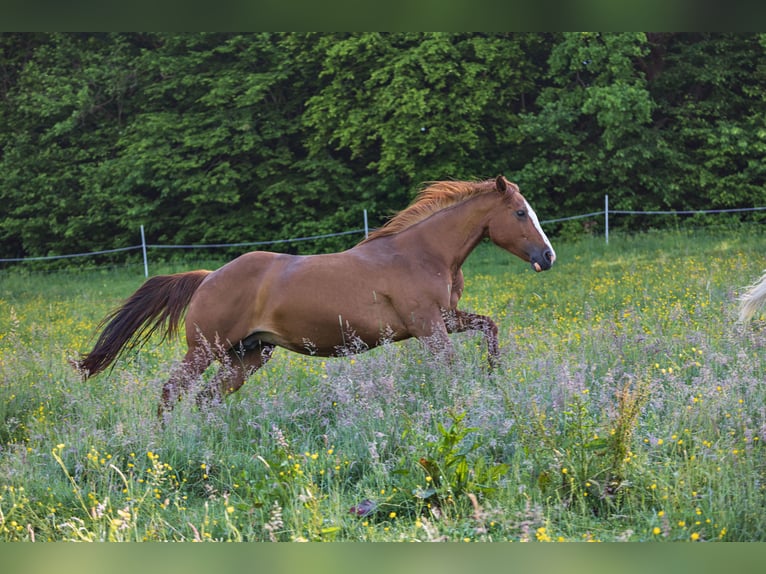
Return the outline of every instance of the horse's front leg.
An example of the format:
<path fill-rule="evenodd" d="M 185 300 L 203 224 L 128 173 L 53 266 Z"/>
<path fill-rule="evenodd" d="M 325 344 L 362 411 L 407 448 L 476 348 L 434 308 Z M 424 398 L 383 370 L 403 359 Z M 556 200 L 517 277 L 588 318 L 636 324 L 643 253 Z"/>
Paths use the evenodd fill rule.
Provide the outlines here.
<path fill-rule="evenodd" d="M 450 364 L 454 361 L 455 356 L 455 352 L 453 344 L 448 335 L 448 331 L 443 324 L 434 327 L 431 333 L 427 335 L 418 337 L 424 344 L 431 354 L 439 358 L 445 363 Z"/>
<path fill-rule="evenodd" d="M 495 368 L 499 362 L 498 328 L 496 324 L 490 317 L 482 315 L 461 311 L 457 309 L 451 309 L 443 311 L 444 322 L 446 326 L 448 333 L 457 333 L 469 331 L 477 331 L 482 333 L 487 343 L 488 359 L 490 369 Z"/>
<path fill-rule="evenodd" d="M 451 363 L 454 359 L 455 354 L 453 344 L 449 337 L 448 330 L 441 313 L 438 307 L 435 307 L 430 314 L 417 316 L 413 313 L 408 317 L 410 319 L 407 323 L 408 336 L 417 338 L 424 346 L 428 352 L 436 358 L 447 363 Z"/>

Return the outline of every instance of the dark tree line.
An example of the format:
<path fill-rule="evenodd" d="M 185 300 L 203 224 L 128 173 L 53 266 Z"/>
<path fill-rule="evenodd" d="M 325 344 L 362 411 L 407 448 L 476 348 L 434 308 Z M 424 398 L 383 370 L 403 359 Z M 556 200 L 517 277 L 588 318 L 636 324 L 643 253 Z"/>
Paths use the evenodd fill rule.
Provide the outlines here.
<path fill-rule="evenodd" d="M 369 210 L 372 226 L 406 205 L 421 182 L 436 179 L 489 178 L 501 173 L 517 181 L 545 220 L 599 210 L 606 193 L 614 209 L 702 209 L 766 205 L 765 34 L 573 33 L 154 34 L 40 34 L 8 33 L 0 35 L 0 257 L 38 256 L 135 245 L 138 225 L 144 224 L 150 243 L 203 243 L 256 241 L 332 232 L 359 227 L 363 208 Z M 359 238 L 345 238 L 331 246 L 338 249 Z"/>

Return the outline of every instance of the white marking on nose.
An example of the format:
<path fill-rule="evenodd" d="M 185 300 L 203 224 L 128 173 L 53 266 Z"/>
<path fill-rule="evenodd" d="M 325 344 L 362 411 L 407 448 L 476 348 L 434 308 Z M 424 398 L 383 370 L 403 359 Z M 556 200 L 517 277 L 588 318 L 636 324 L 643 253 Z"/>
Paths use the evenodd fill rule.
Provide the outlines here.
<path fill-rule="evenodd" d="M 526 200 L 524 200 L 526 205 L 527 211 L 534 226 L 539 233 L 542 237 L 545 243 L 551 251 L 551 263 L 555 262 L 556 256 L 555 251 L 552 246 L 544 231 L 543 231 L 535 212 Z"/>

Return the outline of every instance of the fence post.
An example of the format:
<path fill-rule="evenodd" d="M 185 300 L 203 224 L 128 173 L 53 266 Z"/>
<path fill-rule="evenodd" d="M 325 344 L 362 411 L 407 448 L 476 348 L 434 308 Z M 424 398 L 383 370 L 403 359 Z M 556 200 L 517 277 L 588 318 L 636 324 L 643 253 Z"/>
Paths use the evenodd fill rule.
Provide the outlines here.
<path fill-rule="evenodd" d="M 605 236 L 606 244 L 610 243 L 609 242 L 609 208 L 608 194 L 605 195 Z"/>
<path fill-rule="evenodd" d="M 147 254 L 146 243 L 145 239 L 144 226 L 141 224 L 140 228 L 142 248 L 145 274 L 145 277 L 148 278 L 148 267 Z"/>
<path fill-rule="evenodd" d="M 365 237 L 366 239 L 369 235 L 368 221 L 368 217 L 367 210 L 365 209 L 363 210 L 364 216 L 364 227 Z"/>

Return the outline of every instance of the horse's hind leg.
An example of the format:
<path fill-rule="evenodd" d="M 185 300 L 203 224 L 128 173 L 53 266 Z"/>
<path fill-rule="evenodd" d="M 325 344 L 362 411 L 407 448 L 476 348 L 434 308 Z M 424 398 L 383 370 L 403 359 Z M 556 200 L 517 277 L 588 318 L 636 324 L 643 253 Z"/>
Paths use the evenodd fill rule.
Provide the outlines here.
<path fill-rule="evenodd" d="M 162 420 L 165 414 L 173 409 L 175 404 L 190 387 L 194 381 L 198 380 L 211 363 L 214 357 L 210 349 L 205 346 L 189 347 L 183 360 L 174 367 L 170 377 L 163 387 L 161 395 L 161 399 L 158 409 L 158 417 Z"/>
<path fill-rule="evenodd" d="M 230 349 L 221 361 L 221 367 L 216 375 L 200 392 L 197 396 L 197 404 L 202 406 L 219 401 L 226 395 L 236 392 L 244 383 L 248 377 L 267 362 L 271 357 L 274 349 L 272 345 L 259 345 L 249 349 L 239 346 Z"/>
<path fill-rule="evenodd" d="M 491 369 L 497 366 L 499 358 L 498 327 L 490 317 L 466 312 L 455 309 L 445 313 L 444 319 L 449 333 L 456 333 L 468 331 L 478 331 L 482 333 L 487 343 L 488 357 L 489 365 Z"/>

